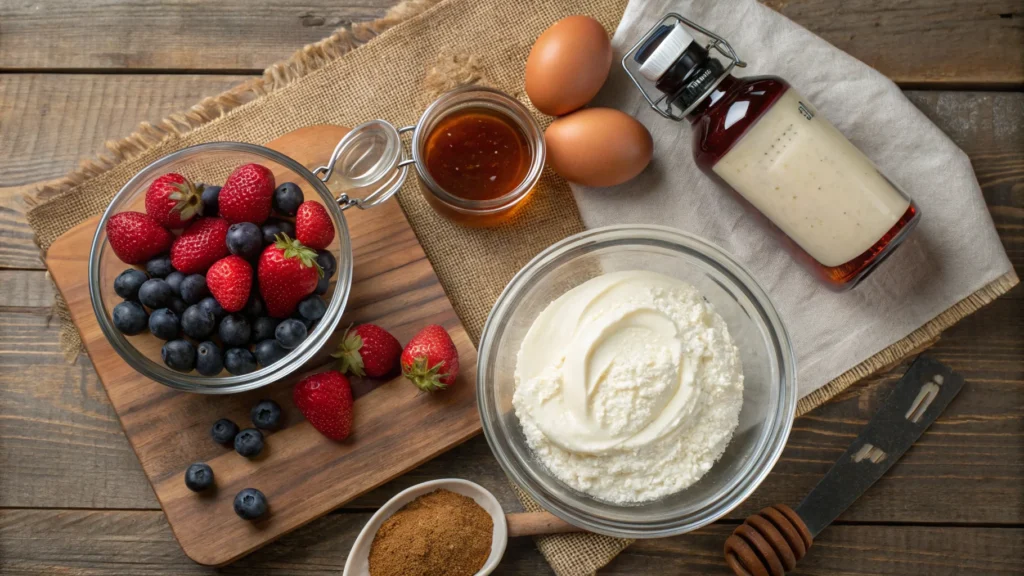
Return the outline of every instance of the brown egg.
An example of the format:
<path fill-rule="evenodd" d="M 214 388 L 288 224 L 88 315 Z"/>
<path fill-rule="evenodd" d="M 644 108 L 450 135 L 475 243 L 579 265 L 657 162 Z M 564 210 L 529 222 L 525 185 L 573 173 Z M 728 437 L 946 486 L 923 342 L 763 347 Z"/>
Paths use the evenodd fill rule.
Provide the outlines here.
<path fill-rule="evenodd" d="M 577 15 L 560 20 L 547 29 L 534 43 L 526 63 L 525 74 L 525 86 L 527 94 L 537 109 L 546 114 L 556 116 L 566 114 L 583 106 L 595 96 L 607 78 L 612 60 L 612 51 L 607 33 L 600 23 L 590 17 Z"/>
<path fill-rule="evenodd" d="M 641 173 L 651 160 L 653 149 L 652 137 L 646 128 L 634 118 L 618 110 L 607 108 L 588 108 L 554 120 L 544 133 L 547 151 L 547 164 L 557 173 L 571 182 L 594 187 L 613 186 L 629 180 Z"/>

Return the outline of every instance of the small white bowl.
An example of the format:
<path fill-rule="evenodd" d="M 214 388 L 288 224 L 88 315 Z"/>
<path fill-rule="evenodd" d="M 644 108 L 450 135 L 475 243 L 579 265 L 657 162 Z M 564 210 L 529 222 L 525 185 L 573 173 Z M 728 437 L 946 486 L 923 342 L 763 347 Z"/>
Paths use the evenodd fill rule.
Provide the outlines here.
<path fill-rule="evenodd" d="M 422 495 L 441 489 L 445 489 L 471 498 L 492 516 L 493 525 L 492 546 L 490 555 L 485 563 L 475 576 L 485 576 L 490 574 L 499 564 L 507 545 L 507 531 L 506 518 L 501 506 L 492 493 L 475 483 L 465 480 L 452 478 L 429 481 L 410 487 L 396 495 L 377 511 L 363 528 L 354 543 L 345 565 L 343 576 L 369 576 L 369 566 L 368 559 L 372 543 L 379 528 L 385 521 L 407 504 Z"/>

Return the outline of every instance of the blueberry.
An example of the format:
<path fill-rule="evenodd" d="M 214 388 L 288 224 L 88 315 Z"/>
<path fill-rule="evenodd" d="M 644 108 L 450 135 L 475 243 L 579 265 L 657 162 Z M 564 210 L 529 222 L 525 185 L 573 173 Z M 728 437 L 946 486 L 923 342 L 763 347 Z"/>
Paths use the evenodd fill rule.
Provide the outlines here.
<path fill-rule="evenodd" d="M 276 235 L 284 233 L 293 239 L 295 236 L 295 228 L 293 223 L 287 221 L 275 220 L 271 220 L 264 224 L 262 228 L 263 243 L 266 245 L 273 244 L 276 240 Z"/>
<path fill-rule="evenodd" d="M 162 308 L 154 311 L 149 319 L 149 330 L 154 336 L 163 340 L 172 340 L 178 337 L 180 325 L 179 317 L 172 311 L 166 308 Z"/>
<path fill-rule="evenodd" d="M 321 319 L 325 315 L 327 307 L 323 300 L 318 295 L 310 295 L 303 299 L 298 306 L 298 313 L 304 318 L 315 322 Z"/>
<path fill-rule="evenodd" d="M 263 316 L 265 308 L 264 303 L 257 290 L 252 292 L 250 296 L 242 313 L 250 319 L 254 319 Z"/>
<path fill-rule="evenodd" d="M 213 332 L 216 325 L 216 321 L 213 314 L 196 305 L 189 306 L 182 316 L 181 325 L 183 332 L 188 336 L 197 340 L 201 340 L 207 337 Z"/>
<path fill-rule="evenodd" d="M 290 216 L 295 216 L 299 207 L 304 202 L 304 196 L 302 190 L 295 184 L 291 182 L 286 182 L 277 187 L 273 195 L 273 199 L 272 204 L 274 209 Z"/>
<path fill-rule="evenodd" d="M 188 488 L 194 492 L 201 492 L 211 487 L 214 482 L 214 475 L 210 466 L 205 463 L 197 462 L 189 466 L 185 474 L 185 483 Z"/>
<path fill-rule="evenodd" d="M 250 428 L 241 431 L 234 437 L 234 449 L 241 455 L 250 458 L 257 456 L 262 450 L 264 446 L 263 435 L 259 430 Z"/>
<path fill-rule="evenodd" d="M 323 278 L 320 278 L 315 289 L 313 293 L 316 295 L 323 295 L 327 293 L 330 287 L 330 278 L 325 275 Z"/>
<path fill-rule="evenodd" d="M 251 342 L 255 344 L 275 337 L 275 330 L 280 322 L 279 320 L 271 317 L 260 317 L 253 321 L 252 327 Z"/>
<path fill-rule="evenodd" d="M 143 283 L 139 290 L 139 299 L 142 304 L 152 309 L 164 308 L 168 306 L 171 301 L 175 296 L 171 287 L 165 280 L 157 278 L 151 278 Z"/>
<path fill-rule="evenodd" d="M 112 314 L 113 322 L 118 331 L 126 335 L 135 335 L 141 333 L 146 329 L 148 316 L 144 308 L 139 303 L 132 301 L 126 301 L 118 304 L 114 307 Z"/>
<path fill-rule="evenodd" d="M 186 277 L 181 283 L 179 291 L 182 299 L 188 304 L 197 304 L 210 294 L 207 285 L 205 276 L 201 274 L 194 274 Z"/>
<path fill-rule="evenodd" d="M 227 371 L 233 375 L 240 375 L 252 372 L 257 369 L 257 363 L 252 353 L 247 348 L 230 348 L 225 352 L 224 364 Z"/>
<path fill-rule="evenodd" d="M 262 233 L 260 227 L 250 222 L 235 223 L 231 225 L 227 233 L 226 242 L 228 249 L 232 254 L 237 255 L 248 260 L 255 260 L 261 253 L 263 248 L 262 237 Z"/>
<path fill-rule="evenodd" d="M 337 264 L 335 256 L 330 252 L 326 250 L 318 250 L 316 260 L 323 270 L 324 274 L 324 278 L 332 278 L 337 268 Z"/>
<path fill-rule="evenodd" d="M 114 290 L 117 295 L 126 300 L 133 300 L 137 299 L 140 286 L 149 278 L 144 272 L 134 268 L 129 268 L 118 275 L 114 282 Z"/>
<path fill-rule="evenodd" d="M 175 270 L 166 276 L 165 280 L 171 288 L 175 295 L 180 295 L 181 284 L 185 277 L 185 275 Z"/>
<path fill-rule="evenodd" d="M 291 318 L 300 322 L 306 327 L 307 333 L 311 329 L 314 322 L 311 320 L 301 315 L 297 309 L 293 314 Z"/>
<path fill-rule="evenodd" d="M 250 414 L 253 423 L 258 429 L 274 431 L 280 429 L 281 411 L 280 406 L 272 400 L 264 399 L 253 407 Z"/>
<path fill-rule="evenodd" d="M 171 272 L 175 271 L 171 263 L 170 257 L 167 255 L 163 255 L 154 258 L 147 262 L 146 267 L 146 271 L 151 278 L 166 278 Z"/>
<path fill-rule="evenodd" d="M 259 364 L 264 367 L 272 365 L 287 355 L 289 351 L 281 346 L 275 339 L 268 339 L 257 343 L 254 348 L 255 356 Z"/>
<path fill-rule="evenodd" d="M 183 339 L 177 339 L 165 343 L 162 348 L 161 353 L 163 359 L 165 363 L 169 368 L 182 372 L 189 372 L 194 368 L 196 359 L 195 349 L 191 343 Z"/>
<path fill-rule="evenodd" d="M 211 341 L 205 341 L 198 345 L 197 352 L 196 370 L 202 375 L 207 376 L 217 376 L 222 370 L 224 365 L 222 352 L 219 346 L 215 343 Z"/>
<path fill-rule="evenodd" d="M 169 309 L 173 312 L 180 317 L 183 315 L 187 307 L 187 304 L 181 298 L 177 297 L 173 297 L 167 307 Z"/>
<path fill-rule="evenodd" d="M 231 314 L 222 319 L 219 326 L 218 334 L 225 346 L 232 347 L 237 347 L 246 346 L 249 342 L 251 333 L 251 329 L 249 324 L 245 317 L 238 314 Z"/>
<path fill-rule="evenodd" d="M 285 349 L 293 349 L 299 345 L 307 336 L 307 329 L 303 322 L 296 319 L 287 319 L 280 323 L 275 331 L 275 337 L 277 342 Z"/>
<path fill-rule="evenodd" d="M 238 426 L 232 421 L 228 419 L 221 419 L 214 423 L 210 433 L 212 438 L 216 443 L 224 445 L 229 444 L 233 444 L 235 438 L 239 431 Z"/>
<path fill-rule="evenodd" d="M 266 514 L 268 510 L 268 504 L 266 498 L 263 493 L 256 489 L 250 488 L 246 488 L 239 492 L 236 496 L 233 503 L 234 510 L 237 515 L 243 519 L 248 520 L 254 520 L 258 519 Z"/>
<path fill-rule="evenodd" d="M 219 321 L 225 316 L 225 312 L 219 303 L 211 295 L 202 299 L 198 304 L 200 307 L 214 315 L 215 319 Z"/>
<path fill-rule="evenodd" d="M 221 186 L 204 185 L 201 197 L 203 208 L 203 215 L 212 217 L 218 215 L 219 211 L 219 194 L 221 190 Z"/>

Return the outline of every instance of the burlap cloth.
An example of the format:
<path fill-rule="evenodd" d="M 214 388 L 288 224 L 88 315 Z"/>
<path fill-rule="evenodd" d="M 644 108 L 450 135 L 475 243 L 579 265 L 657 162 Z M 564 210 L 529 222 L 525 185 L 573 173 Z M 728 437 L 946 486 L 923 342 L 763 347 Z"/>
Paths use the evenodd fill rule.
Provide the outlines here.
<path fill-rule="evenodd" d="M 102 211 L 119 188 L 144 166 L 177 149 L 204 142 L 229 140 L 262 144 L 298 128 L 316 124 L 356 125 L 372 118 L 384 118 L 397 125 L 414 124 L 424 107 L 440 93 L 459 84 L 478 83 L 495 87 L 518 97 L 546 125 L 549 120 L 532 108 L 523 91 L 523 67 L 533 41 L 548 25 L 569 14 L 585 13 L 596 18 L 612 33 L 621 17 L 627 0 L 547 0 L 543 2 L 510 2 L 506 0 L 410 0 L 391 9 L 384 18 L 337 31 L 329 38 L 300 50 L 288 60 L 268 68 L 262 76 L 153 125 L 146 123 L 125 139 L 107 144 L 108 153 L 83 163 L 73 174 L 39 191 L 27 216 L 43 252 L 64 232 Z M 542 179 L 531 203 L 507 224 L 495 229 L 469 229 L 455 226 L 433 213 L 411 181 L 397 197 L 469 335 L 477 341 L 489 309 L 510 278 L 534 255 L 552 243 L 584 229 L 566 182 L 548 171 Z M 595 573 L 631 542 L 587 533 L 536 538 L 538 547 L 559 576 L 578 576 Z M 900 343 L 801 401 L 797 412 L 804 413 L 862 377 L 905 355 L 999 294 L 978 293 L 951 310 L 941 325 L 923 327 L 916 339 Z M 55 310 L 62 320 L 61 349 L 73 357 L 81 342 L 59 295 Z M 527 510 L 539 507 L 517 488 L 517 494 Z"/>

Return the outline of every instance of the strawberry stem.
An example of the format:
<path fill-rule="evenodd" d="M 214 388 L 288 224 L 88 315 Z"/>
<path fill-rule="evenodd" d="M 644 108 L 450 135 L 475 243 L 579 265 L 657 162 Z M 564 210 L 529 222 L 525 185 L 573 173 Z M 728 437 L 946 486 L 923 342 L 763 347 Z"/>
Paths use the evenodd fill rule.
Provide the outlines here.
<path fill-rule="evenodd" d="M 350 372 L 358 376 L 365 376 L 364 362 L 359 351 L 363 345 L 363 341 L 359 334 L 351 332 L 351 324 L 339 344 L 336 352 L 330 355 L 334 358 L 338 359 L 338 370 L 344 374 Z"/>
<path fill-rule="evenodd" d="M 404 371 L 404 376 L 410 380 L 415 385 L 423 391 L 430 392 L 446 389 L 447 385 L 440 380 L 448 376 L 448 372 L 440 373 L 445 364 L 444 360 L 431 367 L 427 367 L 427 358 L 423 356 L 419 356 L 414 359 L 413 364 Z"/>
<path fill-rule="evenodd" d="M 324 275 L 323 269 L 317 261 L 317 251 L 306 246 L 296 239 L 292 239 L 285 233 L 280 233 L 275 236 L 275 247 L 283 251 L 284 258 L 298 258 L 303 265 L 307 267 L 315 267 L 321 279 Z"/>

